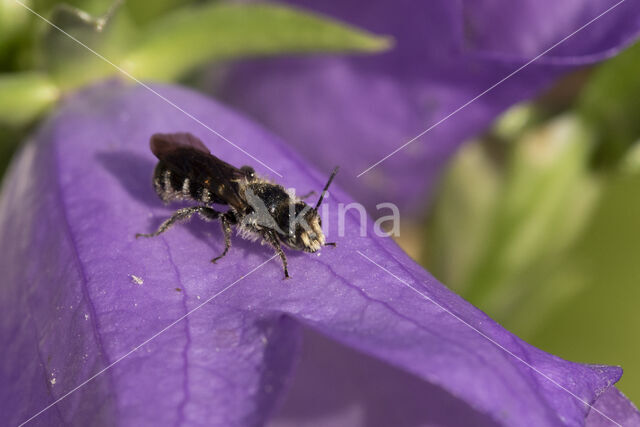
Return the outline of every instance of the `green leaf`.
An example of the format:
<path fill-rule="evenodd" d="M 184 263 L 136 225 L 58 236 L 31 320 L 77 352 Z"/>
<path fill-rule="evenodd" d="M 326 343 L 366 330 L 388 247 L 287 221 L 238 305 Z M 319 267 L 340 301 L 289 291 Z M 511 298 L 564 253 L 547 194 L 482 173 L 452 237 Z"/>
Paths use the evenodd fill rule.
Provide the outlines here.
<path fill-rule="evenodd" d="M 71 89 L 109 77 L 117 73 L 116 68 L 88 49 L 92 49 L 112 62 L 118 62 L 121 54 L 131 39 L 133 28 L 126 11 L 119 7 L 119 3 L 113 3 L 112 7 L 105 9 L 101 15 L 92 15 L 80 9 L 64 4 L 57 5 L 53 9 L 50 19 L 58 28 L 45 24 L 45 29 L 40 44 L 43 66 L 62 90 Z M 99 1 L 94 7 L 101 5 L 103 1 Z"/>
<path fill-rule="evenodd" d="M 492 134 L 496 137 L 506 141 L 512 141 L 521 137 L 523 133 L 541 122 L 540 118 L 541 114 L 533 103 L 525 102 L 511 107 L 496 119 L 493 125 Z"/>
<path fill-rule="evenodd" d="M 537 346 L 565 358 L 576 361 L 604 363 L 624 366 L 625 372 L 618 386 L 634 401 L 640 401 L 640 341 L 637 336 L 640 329 L 640 264 L 638 260 L 640 249 L 640 173 L 622 171 L 615 174 L 604 186 L 603 195 L 593 216 L 573 251 L 565 259 L 554 280 L 558 284 L 563 285 L 561 278 L 571 276 L 573 272 L 580 272 L 580 286 L 574 290 L 574 296 L 554 310 L 553 315 L 545 317 L 544 323 L 538 327 L 535 334 L 523 337 Z"/>
<path fill-rule="evenodd" d="M 597 157 L 601 164 L 614 165 L 624 156 L 627 149 L 640 138 L 640 122 L 634 112 L 640 111 L 640 79 L 638 79 L 638 69 L 640 69 L 640 43 L 636 43 L 621 54 L 605 62 L 597 68 L 578 101 L 577 110 L 592 127 L 598 136 L 599 142 Z"/>
<path fill-rule="evenodd" d="M 0 47 L 2 47 L 7 40 L 15 36 L 16 34 L 25 29 L 31 17 L 30 12 L 18 3 L 12 0 L 0 0 Z"/>
<path fill-rule="evenodd" d="M 468 146 L 456 160 L 447 177 L 428 230 L 426 265 L 435 275 L 500 322 L 515 327 L 521 333 L 534 329 L 543 315 L 572 294 L 572 288 L 557 288 L 546 280 L 582 231 L 598 195 L 598 182 L 592 179 L 588 170 L 592 141 L 584 124 L 574 115 L 567 114 L 524 134 L 519 140 L 513 142 L 503 166 L 478 146 Z"/>
<path fill-rule="evenodd" d="M 485 148 L 479 141 L 471 141 L 460 149 L 443 177 L 435 205 L 435 209 L 428 222 L 424 239 L 423 257 L 422 262 L 432 274 L 458 293 L 464 293 L 470 281 L 469 274 L 484 250 L 495 208 L 498 192 L 502 184 L 500 175 L 487 155 Z"/>
<path fill-rule="evenodd" d="M 32 41 L 33 15 L 26 9 L 18 3 L 13 0 L 0 0 L 0 69 L 4 72 L 11 72 L 23 69 L 32 64 Z"/>
<path fill-rule="evenodd" d="M 107 11 L 111 9 L 116 10 L 125 0 L 48 0 L 37 0 L 27 1 L 21 0 L 31 8 L 41 15 L 46 16 L 50 15 L 52 11 L 57 8 L 64 7 L 72 9 L 81 10 L 91 19 L 90 16 L 99 16 Z M 14 0 L 8 0 L 13 2 Z"/>
<path fill-rule="evenodd" d="M 57 87 L 52 80 L 42 73 L 29 72 L 27 73 L 5 74 L 0 74 L 0 123 L 13 126 L 18 126 L 26 124 L 30 122 L 54 103 L 58 98 L 60 93 Z"/>
<path fill-rule="evenodd" d="M 465 297 L 489 312 L 493 317 L 503 321 L 519 316 L 520 304 L 526 303 L 530 292 L 536 288 L 539 275 L 552 265 L 560 253 L 573 241 L 583 225 L 592 202 L 593 184 L 588 178 L 587 169 L 592 140 L 583 123 L 574 116 L 566 115 L 553 120 L 547 125 L 525 135 L 514 147 L 499 200 L 496 204 L 491 226 L 482 254 L 470 276 Z"/>
<path fill-rule="evenodd" d="M 378 52 L 390 47 L 390 38 L 379 37 L 318 15 L 273 4 L 214 4 L 197 8 L 190 8 L 175 12 L 152 24 L 134 45 L 123 63 L 124 68 L 140 79 L 167 80 L 175 79 L 194 67 L 210 61 L 249 56 L 263 56 L 289 53 L 326 52 Z"/>
<path fill-rule="evenodd" d="M 190 4 L 196 3 L 199 0 L 155 0 L 151 1 L 147 0 L 127 0 L 125 6 L 129 11 L 132 17 L 137 24 L 142 24 L 150 22 L 165 14 L 170 12 L 175 9 Z"/>

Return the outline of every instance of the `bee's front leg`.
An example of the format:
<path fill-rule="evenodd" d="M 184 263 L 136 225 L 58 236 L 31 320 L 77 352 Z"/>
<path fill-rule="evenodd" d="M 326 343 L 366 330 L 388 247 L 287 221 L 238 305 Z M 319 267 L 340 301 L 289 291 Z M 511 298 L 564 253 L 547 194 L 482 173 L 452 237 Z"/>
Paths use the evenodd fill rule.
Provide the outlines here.
<path fill-rule="evenodd" d="M 263 234 L 263 238 L 274 248 L 276 252 L 279 256 L 281 260 L 283 265 L 284 275 L 284 279 L 289 279 L 290 277 L 288 272 L 288 268 L 287 259 L 285 254 L 281 247 L 280 242 L 274 232 L 270 231 L 265 231 Z"/>

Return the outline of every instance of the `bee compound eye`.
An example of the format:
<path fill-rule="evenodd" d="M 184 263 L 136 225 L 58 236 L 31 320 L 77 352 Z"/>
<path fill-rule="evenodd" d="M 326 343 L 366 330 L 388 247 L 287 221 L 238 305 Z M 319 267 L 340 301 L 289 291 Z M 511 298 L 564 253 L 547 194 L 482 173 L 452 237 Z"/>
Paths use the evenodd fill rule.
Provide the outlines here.
<path fill-rule="evenodd" d="M 252 167 L 248 166 L 242 166 L 240 169 L 244 174 L 246 176 L 249 178 L 253 178 L 255 175 L 255 171 Z"/>

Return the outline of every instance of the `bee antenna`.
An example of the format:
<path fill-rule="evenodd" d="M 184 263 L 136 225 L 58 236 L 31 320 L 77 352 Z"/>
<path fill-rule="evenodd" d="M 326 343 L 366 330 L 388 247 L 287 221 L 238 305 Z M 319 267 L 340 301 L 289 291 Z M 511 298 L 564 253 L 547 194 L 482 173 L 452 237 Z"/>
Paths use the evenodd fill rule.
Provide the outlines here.
<path fill-rule="evenodd" d="M 330 185 L 337 173 L 340 167 L 336 166 L 330 176 L 327 183 L 326 184 L 314 209 L 316 212 L 317 210 L 321 204 L 326 193 Z"/>

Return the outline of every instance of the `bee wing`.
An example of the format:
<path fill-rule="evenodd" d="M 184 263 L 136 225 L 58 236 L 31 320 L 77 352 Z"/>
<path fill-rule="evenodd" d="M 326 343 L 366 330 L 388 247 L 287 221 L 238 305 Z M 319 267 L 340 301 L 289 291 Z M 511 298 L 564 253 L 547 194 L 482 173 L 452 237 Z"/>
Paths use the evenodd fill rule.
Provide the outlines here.
<path fill-rule="evenodd" d="M 165 134 L 157 133 L 151 136 L 150 145 L 151 150 L 156 157 L 161 160 L 167 154 L 180 147 L 189 147 L 206 154 L 210 154 L 209 150 L 200 139 L 189 133 L 179 133 Z"/>
<path fill-rule="evenodd" d="M 175 133 L 171 134 L 155 134 L 151 137 L 150 144 L 151 150 L 156 157 L 167 164 L 170 169 L 184 178 L 188 178 L 193 182 L 203 183 L 213 196 L 213 202 L 227 204 L 239 210 L 243 210 L 246 205 L 240 193 L 240 187 L 247 179 L 246 175 L 239 169 L 213 155 L 201 140 L 189 133 Z"/>

